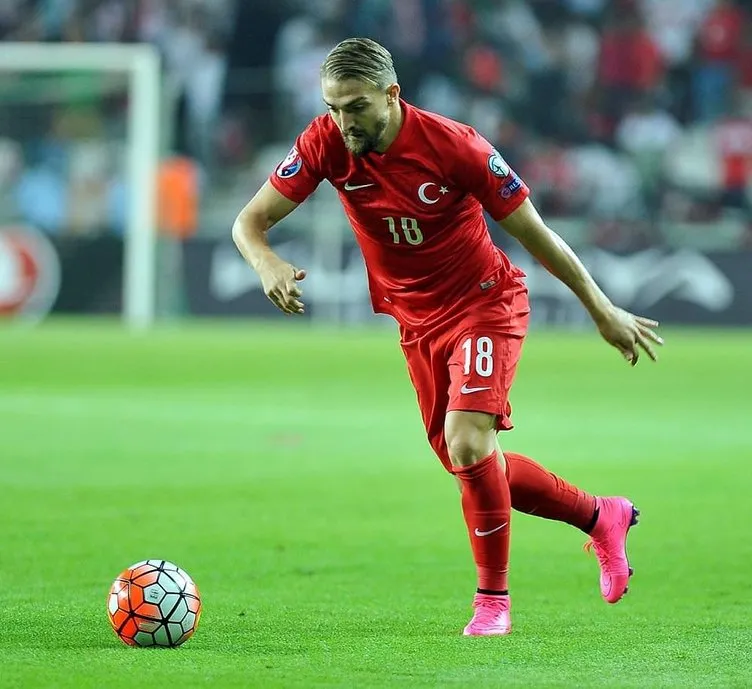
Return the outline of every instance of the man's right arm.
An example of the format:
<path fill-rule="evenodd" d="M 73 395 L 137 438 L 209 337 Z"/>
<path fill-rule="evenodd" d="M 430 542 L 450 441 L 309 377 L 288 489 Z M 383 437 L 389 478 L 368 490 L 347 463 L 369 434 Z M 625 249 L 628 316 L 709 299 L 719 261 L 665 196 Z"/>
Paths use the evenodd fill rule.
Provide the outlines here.
<path fill-rule="evenodd" d="M 270 257 L 276 257 L 268 243 L 267 236 L 269 229 L 289 214 L 299 205 L 281 194 L 267 181 L 256 194 L 241 211 L 235 220 L 232 230 L 232 237 L 239 250 L 251 267 L 257 270 L 264 261 Z"/>
<path fill-rule="evenodd" d="M 237 216 L 232 229 L 232 237 L 238 249 L 246 261 L 260 276 L 266 296 L 281 310 L 287 314 L 304 313 L 304 307 L 299 298 L 302 293 L 297 283 L 305 277 L 305 271 L 292 266 L 272 251 L 267 238 L 268 230 L 294 210 L 299 204 L 285 197 L 267 181 Z"/>

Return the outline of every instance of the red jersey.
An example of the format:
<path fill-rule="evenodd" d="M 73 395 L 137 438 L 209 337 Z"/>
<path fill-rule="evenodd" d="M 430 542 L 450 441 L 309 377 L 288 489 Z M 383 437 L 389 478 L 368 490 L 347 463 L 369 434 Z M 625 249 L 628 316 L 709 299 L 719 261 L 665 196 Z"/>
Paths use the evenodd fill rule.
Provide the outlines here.
<path fill-rule="evenodd" d="M 710 13 L 700 28 L 698 38 L 701 56 L 707 61 L 720 62 L 733 62 L 738 58 L 742 45 L 745 20 L 744 14 L 738 7 L 719 7 Z"/>
<path fill-rule="evenodd" d="M 494 285 L 516 285 L 524 274 L 493 244 L 483 214 L 484 208 L 497 222 L 516 210 L 529 195 L 529 189 L 508 166 L 498 152 L 472 128 L 436 114 L 421 110 L 402 101 L 403 123 L 396 138 L 385 153 L 372 152 L 358 158 L 348 151 L 336 124 L 328 114 L 316 118 L 297 139 L 296 144 L 269 179 L 276 190 L 294 202 L 303 202 L 325 178 L 335 187 L 362 252 L 366 267 L 374 312 L 391 314 L 404 328 L 430 328 L 446 316 L 468 307 L 472 300 Z"/>
<path fill-rule="evenodd" d="M 746 187 L 752 172 L 752 123 L 745 119 L 735 119 L 731 118 L 718 123 L 715 130 L 715 139 L 716 147 L 721 158 L 724 188 L 728 190 L 742 189 Z"/>

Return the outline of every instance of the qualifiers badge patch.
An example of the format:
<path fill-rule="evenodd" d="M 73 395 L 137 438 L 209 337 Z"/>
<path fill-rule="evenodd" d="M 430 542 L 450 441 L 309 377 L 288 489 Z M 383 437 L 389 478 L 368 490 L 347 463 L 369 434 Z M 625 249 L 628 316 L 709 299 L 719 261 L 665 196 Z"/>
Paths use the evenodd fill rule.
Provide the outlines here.
<path fill-rule="evenodd" d="M 289 178 L 297 174 L 301 169 L 303 165 L 302 159 L 296 147 L 293 147 L 290 151 L 287 156 L 277 168 L 277 175 L 281 178 Z"/>
<path fill-rule="evenodd" d="M 510 169 L 506 162 L 496 149 L 492 149 L 492 152 L 488 159 L 488 166 L 491 172 L 496 176 L 502 178 L 507 177 L 510 173 Z"/>

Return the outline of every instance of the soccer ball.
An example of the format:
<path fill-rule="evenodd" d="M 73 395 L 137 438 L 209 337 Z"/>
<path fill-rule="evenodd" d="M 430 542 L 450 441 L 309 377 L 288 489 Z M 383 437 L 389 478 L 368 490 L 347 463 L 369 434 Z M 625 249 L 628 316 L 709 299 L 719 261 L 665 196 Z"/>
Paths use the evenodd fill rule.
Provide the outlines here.
<path fill-rule="evenodd" d="M 134 564 L 122 572 L 113 583 L 110 589 L 107 606 L 109 619 L 115 633 L 126 644 L 132 646 L 150 646 L 173 647 L 179 646 L 192 636 L 198 625 L 202 607 L 199 591 L 190 576 L 176 565 L 165 560 L 148 560 Z"/>

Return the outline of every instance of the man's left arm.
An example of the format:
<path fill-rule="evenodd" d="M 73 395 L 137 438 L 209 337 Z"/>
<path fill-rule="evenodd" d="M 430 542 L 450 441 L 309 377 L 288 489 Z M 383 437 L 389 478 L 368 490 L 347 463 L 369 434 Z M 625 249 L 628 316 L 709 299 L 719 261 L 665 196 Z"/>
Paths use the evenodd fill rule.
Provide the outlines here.
<path fill-rule="evenodd" d="M 657 358 L 651 342 L 662 345 L 664 341 L 652 330 L 659 325 L 656 321 L 632 314 L 615 306 L 599 287 L 574 252 L 561 237 L 548 227 L 528 197 L 514 212 L 499 221 L 502 228 L 513 237 L 553 275 L 569 287 L 588 311 L 604 339 L 620 351 L 627 361 L 636 365 L 641 347 L 654 362 Z"/>

